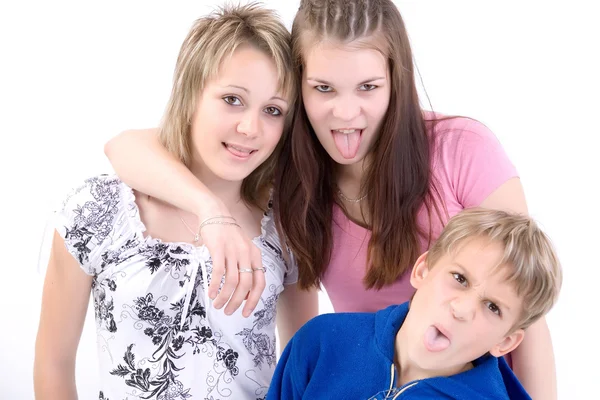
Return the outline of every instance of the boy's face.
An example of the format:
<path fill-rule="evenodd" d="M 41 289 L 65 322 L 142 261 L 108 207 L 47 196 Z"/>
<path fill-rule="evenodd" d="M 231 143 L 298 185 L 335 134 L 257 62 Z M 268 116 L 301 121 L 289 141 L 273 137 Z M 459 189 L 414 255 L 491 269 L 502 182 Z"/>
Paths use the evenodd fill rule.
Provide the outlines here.
<path fill-rule="evenodd" d="M 459 369 L 488 352 L 497 357 L 501 356 L 513 350 L 522 341 L 523 333 L 521 329 L 510 331 L 520 316 L 522 308 L 522 302 L 506 279 L 507 267 L 495 268 L 502 256 L 504 248 L 501 244 L 477 238 L 464 243 L 455 254 L 446 254 L 430 267 L 426 264 L 426 255 L 421 256 L 417 262 L 411 275 L 411 283 L 417 290 L 411 304 L 407 321 L 410 328 L 406 334 L 410 343 L 403 343 L 408 347 L 404 350 L 412 363 L 425 370 L 448 370 Z"/>

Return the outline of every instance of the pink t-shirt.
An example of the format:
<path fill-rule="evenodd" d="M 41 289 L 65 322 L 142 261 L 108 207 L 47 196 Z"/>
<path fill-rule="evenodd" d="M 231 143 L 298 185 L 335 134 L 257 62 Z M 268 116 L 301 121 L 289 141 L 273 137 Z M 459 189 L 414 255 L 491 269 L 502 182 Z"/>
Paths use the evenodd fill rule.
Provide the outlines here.
<path fill-rule="evenodd" d="M 450 218 L 465 208 L 478 206 L 496 189 L 509 179 L 518 176 L 516 170 L 493 133 L 481 123 L 467 118 L 456 118 L 438 122 L 436 128 L 436 149 L 432 171 Z M 379 290 L 366 290 L 362 282 L 367 270 L 366 256 L 371 232 L 350 221 L 336 204 L 333 211 L 333 246 L 331 260 L 322 281 L 336 312 L 369 312 L 379 310 L 393 304 L 400 304 L 409 300 L 414 291 L 408 279 L 409 273 L 404 274 L 394 283 Z M 424 227 L 430 226 L 427 211 L 423 208 L 418 217 L 418 224 Z M 432 242 L 438 237 L 444 225 L 434 218 Z M 427 251 L 427 241 L 421 240 L 422 252 Z"/>

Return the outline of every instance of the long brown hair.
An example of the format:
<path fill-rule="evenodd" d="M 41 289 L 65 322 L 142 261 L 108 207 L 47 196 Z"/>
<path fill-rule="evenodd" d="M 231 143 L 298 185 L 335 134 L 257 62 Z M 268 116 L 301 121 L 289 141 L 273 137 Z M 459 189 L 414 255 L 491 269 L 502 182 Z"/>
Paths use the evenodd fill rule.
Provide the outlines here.
<path fill-rule="evenodd" d="M 434 138 L 426 132 L 433 131 L 435 121 L 425 121 L 419 102 L 414 76 L 412 53 L 404 23 L 398 10 L 391 0 L 302 0 L 292 28 L 292 54 L 299 86 L 303 76 L 303 48 L 309 36 L 315 42 L 326 38 L 345 43 L 360 39 L 383 43 L 383 49 L 378 49 L 387 57 L 392 86 L 388 109 L 371 151 L 361 185 L 361 193 L 368 193 L 369 228 L 372 232 L 368 247 L 369 270 L 364 279 L 365 287 L 378 289 L 393 282 L 412 266 L 421 251 L 419 241 L 420 235 L 430 240 L 432 227 L 420 227 L 417 223 L 417 213 L 425 206 L 431 221 L 433 210 L 441 220 L 443 205 L 430 173 Z M 318 286 L 330 260 L 332 248 L 332 205 L 340 202 L 336 192 L 335 163 L 319 142 L 308 120 L 300 94 L 292 125 L 292 133 L 284 143 L 276 173 L 274 205 L 280 230 L 285 233 L 285 240 L 297 259 L 299 270 L 299 282 L 302 288 Z"/>

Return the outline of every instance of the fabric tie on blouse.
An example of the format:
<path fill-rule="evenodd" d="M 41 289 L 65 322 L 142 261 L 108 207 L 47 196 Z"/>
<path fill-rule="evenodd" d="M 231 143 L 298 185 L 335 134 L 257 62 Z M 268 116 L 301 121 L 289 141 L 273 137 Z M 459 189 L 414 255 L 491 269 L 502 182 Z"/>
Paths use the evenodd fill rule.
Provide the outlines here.
<path fill-rule="evenodd" d="M 190 263 L 192 266 L 191 276 L 189 280 L 186 285 L 186 290 L 184 304 L 180 324 L 180 329 L 183 330 L 183 327 L 187 318 L 187 314 L 189 310 L 193 291 L 195 287 L 195 284 L 199 268 L 196 264 Z M 206 317 L 208 321 L 208 309 L 210 305 L 210 300 L 208 294 L 208 278 L 206 264 L 204 260 L 201 257 L 199 261 L 203 279 L 202 278 L 203 285 L 206 313 Z"/>

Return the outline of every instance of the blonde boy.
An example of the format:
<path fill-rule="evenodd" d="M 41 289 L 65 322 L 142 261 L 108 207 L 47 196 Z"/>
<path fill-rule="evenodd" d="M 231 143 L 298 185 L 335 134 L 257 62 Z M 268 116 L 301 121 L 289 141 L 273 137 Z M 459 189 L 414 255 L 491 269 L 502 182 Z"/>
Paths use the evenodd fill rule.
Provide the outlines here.
<path fill-rule="evenodd" d="M 389 307 L 376 313 L 345 313 L 321 315 L 305 325 L 287 346 L 279 362 L 267 399 L 332 398 L 356 399 L 431 398 L 462 399 L 525 399 L 529 397 L 502 357 L 516 348 L 522 341 L 527 327 L 547 313 L 556 302 L 562 281 L 561 267 L 550 241 L 530 217 L 493 210 L 469 209 L 451 219 L 438 239 L 428 252 L 420 256 L 413 267 L 410 280 L 416 291 L 410 303 Z"/>

